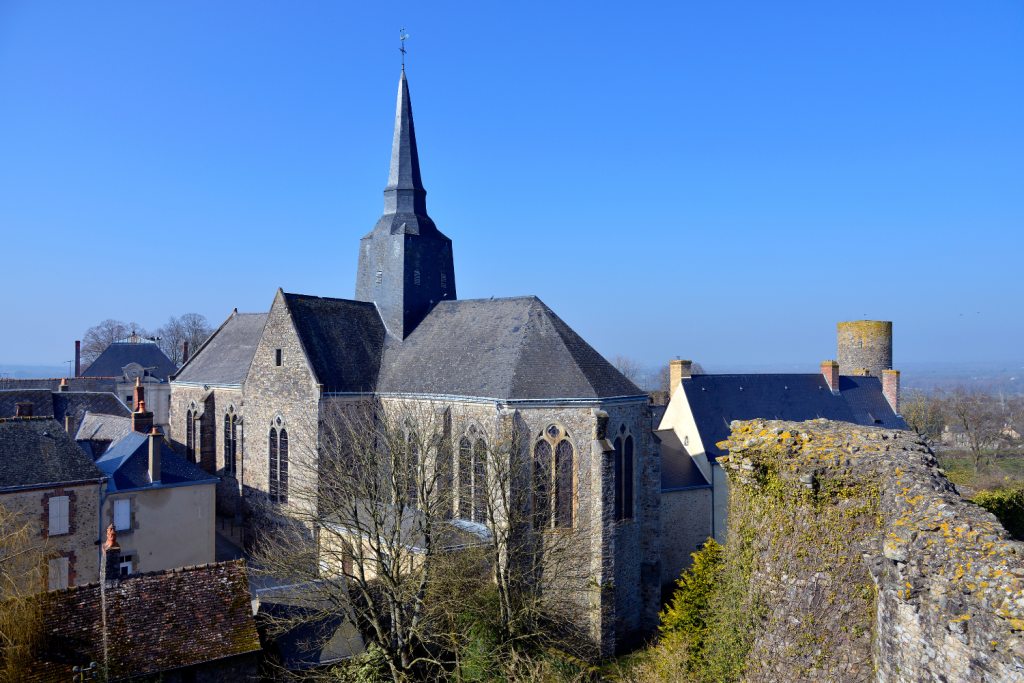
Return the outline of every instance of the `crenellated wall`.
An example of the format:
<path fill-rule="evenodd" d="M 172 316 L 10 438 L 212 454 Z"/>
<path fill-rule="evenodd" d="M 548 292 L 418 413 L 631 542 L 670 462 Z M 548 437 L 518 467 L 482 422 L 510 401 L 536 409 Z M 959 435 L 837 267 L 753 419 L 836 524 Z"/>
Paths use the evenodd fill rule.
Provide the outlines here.
<path fill-rule="evenodd" d="M 747 679 L 761 681 L 1024 681 L 1024 544 L 1013 540 L 993 515 L 960 497 L 925 444 L 912 433 L 819 420 L 800 423 L 757 420 L 732 423 L 732 437 L 721 445 L 731 453 L 723 462 L 730 478 L 729 543 L 739 543 L 750 563 L 752 596 L 757 607 L 756 634 L 748 662 Z"/>

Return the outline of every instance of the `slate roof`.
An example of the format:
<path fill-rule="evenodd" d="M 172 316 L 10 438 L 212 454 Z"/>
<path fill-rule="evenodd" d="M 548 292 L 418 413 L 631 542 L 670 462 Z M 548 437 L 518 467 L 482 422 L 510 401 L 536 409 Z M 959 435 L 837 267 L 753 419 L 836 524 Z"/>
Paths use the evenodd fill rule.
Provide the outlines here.
<path fill-rule="evenodd" d="M 174 381 L 208 384 L 240 384 L 245 380 L 267 319 L 268 313 L 239 313 L 235 311 L 225 321 L 190 358 L 188 362 L 173 376 Z"/>
<path fill-rule="evenodd" d="M 822 374 L 750 374 L 746 375 L 696 375 L 681 382 L 709 459 L 714 460 L 723 453 L 715 444 L 726 439 L 731 431 L 729 423 L 734 420 L 767 419 L 803 421 L 821 418 L 870 426 L 879 426 L 891 429 L 907 429 L 904 420 L 895 414 L 882 393 L 881 379 L 873 377 L 839 376 L 839 395 L 834 395 Z"/>
<path fill-rule="evenodd" d="M 159 484 L 154 484 L 148 474 L 149 448 L 147 435 L 132 431 L 111 446 L 94 464 L 109 478 L 107 492 L 134 490 L 152 488 L 165 488 L 184 485 L 216 483 L 219 478 L 206 472 L 173 451 L 163 438 L 160 439 L 161 447 L 161 475 Z"/>
<path fill-rule="evenodd" d="M 667 491 L 698 488 L 707 488 L 711 486 L 695 462 L 672 429 L 653 431 L 661 442 L 661 483 L 662 491 Z"/>
<path fill-rule="evenodd" d="M 131 363 L 137 363 L 144 368 L 154 368 L 146 371 L 149 375 L 164 381 L 177 370 L 175 364 L 161 351 L 156 343 L 147 341 L 137 343 L 123 342 L 112 342 L 88 367 L 82 374 L 85 377 L 110 377 L 119 378 L 123 376 L 123 369 Z"/>
<path fill-rule="evenodd" d="M 74 482 L 97 481 L 103 477 L 103 473 L 79 447 L 72 438 L 56 420 L 44 418 L 0 418 L 0 490 Z"/>
<path fill-rule="evenodd" d="M 388 338 L 378 391 L 386 393 L 436 394 L 514 400 L 571 398 L 576 399 L 598 399 L 645 395 L 618 371 L 535 296 L 487 300 L 440 301 L 403 342 Z"/>
<path fill-rule="evenodd" d="M 52 397 L 52 392 L 48 389 L 19 389 L 13 390 L 0 391 L 0 418 L 12 417 L 16 415 L 16 403 L 33 403 L 32 416 L 54 416 L 54 407 Z"/>
<path fill-rule="evenodd" d="M 15 415 L 17 403 L 33 402 L 33 416 L 51 416 L 63 425 L 66 416 L 72 417 L 70 431 L 76 433 L 86 412 L 100 413 L 124 417 L 130 416 L 131 412 L 116 395 L 106 392 L 82 392 L 76 391 L 52 392 L 48 389 L 23 389 L 17 390 L 0 391 L 0 417 L 11 417 Z"/>
<path fill-rule="evenodd" d="M 274 596 L 260 601 L 260 620 L 266 624 L 266 638 L 278 652 L 285 668 L 290 671 L 304 670 L 340 661 L 362 653 L 365 649 L 361 636 L 348 619 L 337 613 L 289 603 Z M 277 632 L 275 627 L 290 622 L 290 627 L 282 632 Z"/>
<path fill-rule="evenodd" d="M 94 440 L 100 440 L 117 441 L 132 431 L 131 417 L 127 417 L 102 414 L 86 413 L 75 435 L 75 441 Z"/>
<path fill-rule="evenodd" d="M 383 351 L 386 330 L 374 303 L 282 293 L 292 317 L 297 333 L 319 383 L 324 384 L 327 392 L 371 392 L 375 389 Z"/>
<path fill-rule="evenodd" d="M 106 590 L 106 610 L 111 679 L 139 676 L 256 652 L 260 649 L 244 561 L 232 561 L 135 575 Z M 40 651 L 28 668 L 26 679 L 30 681 L 61 683 L 73 680 L 73 667 L 87 665 L 103 652 L 100 584 L 94 583 L 45 594 L 43 620 L 45 635 Z"/>
<path fill-rule="evenodd" d="M 44 389 L 57 392 L 62 382 L 66 380 L 70 391 L 100 392 L 99 391 L 112 393 L 116 391 L 117 383 L 117 377 L 79 377 L 73 378 L 4 379 L 0 379 L 0 390 L 31 389 Z"/>

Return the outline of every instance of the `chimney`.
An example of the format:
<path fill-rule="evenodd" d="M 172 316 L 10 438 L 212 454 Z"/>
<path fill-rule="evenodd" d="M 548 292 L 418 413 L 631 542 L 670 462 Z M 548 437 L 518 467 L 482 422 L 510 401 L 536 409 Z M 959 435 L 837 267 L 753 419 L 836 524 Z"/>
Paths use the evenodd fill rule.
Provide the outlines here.
<path fill-rule="evenodd" d="M 66 378 L 62 378 L 61 383 L 58 388 L 58 392 L 65 392 L 69 391 L 69 386 Z"/>
<path fill-rule="evenodd" d="M 900 393 L 900 371 L 896 370 L 883 370 L 882 375 L 882 387 L 883 393 L 893 410 L 895 414 L 900 415 L 899 395 Z"/>
<path fill-rule="evenodd" d="M 32 417 L 34 404 L 30 402 L 20 402 L 16 404 L 16 412 L 15 417 Z"/>
<path fill-rule="evenodd" d="M 189 344 L 187 340 L 182 342 L 182 365 L 188 362 L 189 355 Z"/>
<path fill-rule="evenodd" d="M 74 367 L 75 377 L 80 377 L 81 375 L 80 365 L 81 361 L 81 341 L 75 341 L 75 363 Z"/>
<path fill-rule="evenodd" d="M 821 363 L 821 371 L 824 376 L 827 383 L 834 394 L 838 394 L 839 389 L 838 385 L 839 377 L 839 362 L 832 360 L 826 360 Z"/>
<path fill-rule="evenodd" d="M 671 395 L 682 379 L 686 379 L 691 377 L 691 369 L 692 361 L 688 360 L 683 360 L 675 359 L 670 361 L 670 381 L 669 394 Z"/>
<path fill-rule="evenodd" d="M 149 474 L 153 483 L 160 483 L 161 477 L 161 444 L 162 436 L 154 426 L 149 434 Z"/>
<path fill-rule="evenodd" d="M 144 434 L 148 433 L 153 426 L 153 413 L 146 411 L 144 395 L 144 388 L 141 384 L 139 378 L 136 378 L 136 385 L 134 391 L 134 402 L 135 410 L 132 414 L 132 427 L 133 431 Z"/>
<path fill-rule="evenodd" d="M 116 532 L 114 525 L 110 524 L 107 529 L 107 539 L 103 547 L 105 558 L 105 567 L 104 582 L 117 584 L 120 580 L 120 548 L 117 541 Z"/>

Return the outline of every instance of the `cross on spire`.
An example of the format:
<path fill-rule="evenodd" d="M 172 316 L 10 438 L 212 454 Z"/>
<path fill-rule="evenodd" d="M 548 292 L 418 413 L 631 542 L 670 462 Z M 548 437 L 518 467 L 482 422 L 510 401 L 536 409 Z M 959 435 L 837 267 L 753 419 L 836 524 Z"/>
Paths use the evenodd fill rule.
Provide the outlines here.
<path fill-rule="evenodd" d="M 402 68 L 404 72 L 404 60 L 406 52 L 407 52 L 404 46 L 404 41 L 410 36 L 407 34 L 405 34 L 405 30 L 403 27 L 400 31 L 400 51 L 402 54 Z"/>

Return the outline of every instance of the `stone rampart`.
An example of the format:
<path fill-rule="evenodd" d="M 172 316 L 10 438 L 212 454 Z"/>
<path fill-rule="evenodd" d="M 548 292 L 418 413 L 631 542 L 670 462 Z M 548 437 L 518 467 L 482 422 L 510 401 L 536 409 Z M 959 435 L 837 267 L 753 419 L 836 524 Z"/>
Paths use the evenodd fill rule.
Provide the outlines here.
<path fill-rule="evenodd" d="M 722 462 L 730 477 L 729 543 L 739 543 L 749 564 L 756 633 L 747 671 L 748 681 L 944 681 L 1024 681 L 1024 544 L 1012 540 L 995 517 L 980 507 L 962 500 L 925 444 L 912 433 L 819 420 L 800 423 L 758 420 L 732 423 L 732 437 L 720 445 L 730 453 Z"/>

